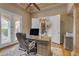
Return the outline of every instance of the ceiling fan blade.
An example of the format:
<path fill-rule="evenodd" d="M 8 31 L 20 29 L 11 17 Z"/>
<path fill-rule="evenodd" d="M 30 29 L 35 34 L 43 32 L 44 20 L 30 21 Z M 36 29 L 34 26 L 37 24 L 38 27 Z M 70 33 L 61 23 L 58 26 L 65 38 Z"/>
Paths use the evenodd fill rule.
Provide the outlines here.
<path fill-rule="evenodd" d="M 34 2 L 33 4 L 39 11 L 40 9 Z"/>
<path fill-rule="evenodd" d="M 32 3 L 29 3 L 27 7 L 25 8 L 28 9 Z"/>

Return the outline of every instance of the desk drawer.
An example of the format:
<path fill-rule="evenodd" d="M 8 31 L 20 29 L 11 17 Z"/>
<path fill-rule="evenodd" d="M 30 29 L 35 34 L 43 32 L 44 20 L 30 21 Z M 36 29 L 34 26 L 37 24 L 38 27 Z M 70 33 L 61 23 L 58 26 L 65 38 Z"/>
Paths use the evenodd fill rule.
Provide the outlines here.
<path fill-rule="evenodd" d="M 44 48 L 39 47 L 37 50 L 37 53 L 41 55 L 46 56 L 48 55 L 48 50 Z"/>
<path fill-rule="evenodd" d="M 45 45 L 38 44 L 37 47 L 37 53 L 41 55 L 45 56 L 49 55 L 49 47 Z"/>

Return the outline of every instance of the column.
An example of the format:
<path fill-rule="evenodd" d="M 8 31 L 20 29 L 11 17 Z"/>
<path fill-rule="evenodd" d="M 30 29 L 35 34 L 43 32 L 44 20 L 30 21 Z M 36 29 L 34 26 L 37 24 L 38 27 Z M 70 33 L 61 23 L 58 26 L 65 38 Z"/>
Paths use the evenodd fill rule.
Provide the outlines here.
<path fill-rule="evenodd" d="M 73 49 L 74 55 L 79 55 L 79 4 L 75 4 L 74 7 L 73 11 L 73 15 L 74 19 L 72 20 L 74 20 L 73 27 L 74 25 L 73 30 L 74 35 L 73 44 Z"/>

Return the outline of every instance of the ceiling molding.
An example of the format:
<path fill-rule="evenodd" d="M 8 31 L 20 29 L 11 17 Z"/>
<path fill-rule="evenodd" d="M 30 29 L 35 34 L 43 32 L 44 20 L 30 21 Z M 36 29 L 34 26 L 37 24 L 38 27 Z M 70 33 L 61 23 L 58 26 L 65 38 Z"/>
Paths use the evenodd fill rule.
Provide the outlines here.
<path fill-rule="evenodd" d="M 27 4 L 25 3 L 17 3 L 17 5 L 24 9 L 26 8 Z"/>

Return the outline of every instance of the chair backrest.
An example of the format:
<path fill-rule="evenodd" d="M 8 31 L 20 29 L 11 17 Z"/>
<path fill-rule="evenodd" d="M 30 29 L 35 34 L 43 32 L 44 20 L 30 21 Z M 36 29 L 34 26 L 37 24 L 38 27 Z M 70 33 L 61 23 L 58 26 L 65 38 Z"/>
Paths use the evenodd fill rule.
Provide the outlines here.
<path fill-rule="evenodd" d="M 29 48 L 30 50 L 34 48 L 35 46 L 35 41 L 33 41 L 29 44 Z"/>
<path fill-rule="evenodd" d="M 16 36 L 20 46 L 22 48 L 25 50 L 26 50 L 28 46 L 25 41 L 24 38 L 25 40 L 26 35 L 22 33 L 16 33 Z"/>

